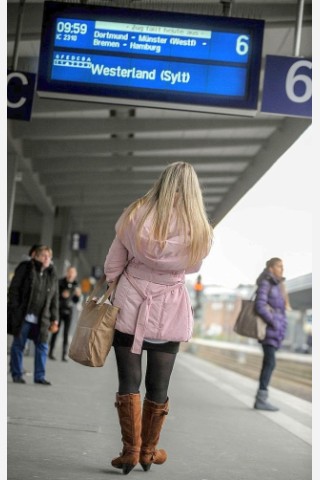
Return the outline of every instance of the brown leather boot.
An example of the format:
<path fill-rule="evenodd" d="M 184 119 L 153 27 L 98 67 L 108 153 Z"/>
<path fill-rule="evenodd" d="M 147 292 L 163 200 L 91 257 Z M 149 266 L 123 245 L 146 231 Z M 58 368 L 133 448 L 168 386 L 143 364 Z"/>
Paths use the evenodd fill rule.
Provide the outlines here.
<path fill-rule="evenodd" d="M 169 410 L 168 406 L 169 404 L 169 398 L 165 403 L 161 404 L 150 401 L 146 397 L 143 404 L 142 425 L 142 430 L 141 434 L 142 440 L 140 457 L 139 461 L 145 472 L 148 471 L 153 463 L 156 464 L 162 464 L 166 461 L 167 457 L 165 450 L 161 449 L 157 450 L 156 447 L 160 438 L 160 434 L 164 421 Z"/>
<path fill-rule="evenodd" d="M 119 457 L 113 459 L 111 463 L 113 467 L 122 469 L 123 474 L 128 474 L 139 461 L 141 442 L 141 406 L 140 393 L 136 394 L 116 395 L 116 400 L 115 405 L 118 411 L 122 437 L 123 449 Z"/>

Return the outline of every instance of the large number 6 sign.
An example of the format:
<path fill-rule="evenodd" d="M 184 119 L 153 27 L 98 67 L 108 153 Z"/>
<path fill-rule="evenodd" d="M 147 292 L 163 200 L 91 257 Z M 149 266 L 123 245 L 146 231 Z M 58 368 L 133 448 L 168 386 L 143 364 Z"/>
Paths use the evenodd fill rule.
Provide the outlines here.
<path fill-rule="evenodd" d="M 302 103 L 307 101 L 311 99 L 312 93 L 312 79 L 308 76 L 302 73 L 298 74 L 297 71 L 302 67 L 306 67 L 312 70 L 312 65 L 311 61 L 305 60 L 299 60 L 292 65 L 289 69 L 287 74 L 285 87 L 288 98 L 292 101 L 298 103 Z M 297 82 L 303 82 L 305 86 L 305 90 L 303 95 L 297 95 L 295 92 L 295 86 Z"/>
<path fill-rule="evenodd" d="M 268 55 L 267 54 L 261 111 L 263 112 L 286 115 L 290 116 L 311 118 L 312 114 L 312 63 L 311 59 L 305 58 Z"/>

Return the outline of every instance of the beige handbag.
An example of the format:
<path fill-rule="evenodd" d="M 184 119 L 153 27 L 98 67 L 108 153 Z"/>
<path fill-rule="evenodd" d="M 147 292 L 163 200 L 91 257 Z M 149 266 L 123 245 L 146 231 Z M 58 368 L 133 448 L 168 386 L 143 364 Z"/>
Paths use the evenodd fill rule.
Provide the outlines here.
<path fill-rule="evenodd" d="M 108 301 L 112 294 L 116 286 L 116 282 L 112 283 L 101 298 L 97 298 L 98 293 L 105 281 L 105 276 L 99 281 L 86 301 L 81 312 L 70 346 L 68 354 L 70 358 L 76 362 L 86 366 L 95 367 L 102 367 L 111 348 L 113 342 L 116 319 L 119 308 L 113 305 Z"/>
<path fill-rule="evenodd" d="M 236 320 L 233 330 L 237 333 L 242 336 L 254 338 L 258 340 L 263 340 L 266 335 L 266 330 L 267 324 L 260 316 L 255 313 L 255 306 L 253 300 L 242 300 L 241 309 Z"/>

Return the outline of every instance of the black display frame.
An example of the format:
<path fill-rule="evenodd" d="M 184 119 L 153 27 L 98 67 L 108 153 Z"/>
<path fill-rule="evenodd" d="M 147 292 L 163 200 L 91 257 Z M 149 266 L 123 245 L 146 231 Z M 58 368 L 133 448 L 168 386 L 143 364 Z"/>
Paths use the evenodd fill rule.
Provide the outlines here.
<path fill-rule="evenodd" d="M 137 8 L 127 8 L 67 3 L 63 2 L 45 1 L 44 5 L 37 84 L 37 92 L 40 97 L 89 101 L 101 103 L 116 104 L 132 106 L 141 106 L 182 110 L 211 112 L 218 111 L 223 113 L 226 109 L 236 114 L 255 113 L 258 103 L 264 27 L 264 20 L 259 20 L 231 17 L 222 17 L 150 10 L 141 10 Z M 174 27 L 211 30 L 216 29 L 223 29 L 232 32 L 239 32 L 248 31 L 252 36 L 252 42 L 247 72 L 248 78 L 245 98 L 165 90 L 155 90 L 133 87 L 124 87 L 55 80 L 50 78 L 54 49 L 55 23 L 57 18 L 64 18 L 102 21 L 109 20 L 125 22 L 144 23 L 151 25 L 163 25 Z M 134 53 L 132 57 L 141 58 Z"/>

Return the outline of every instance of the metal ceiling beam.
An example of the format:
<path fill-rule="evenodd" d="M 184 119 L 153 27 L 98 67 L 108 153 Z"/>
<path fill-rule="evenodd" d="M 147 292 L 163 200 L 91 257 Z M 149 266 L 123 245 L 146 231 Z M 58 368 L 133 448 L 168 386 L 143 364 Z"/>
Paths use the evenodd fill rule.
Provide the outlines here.
<path fill-rule="evenodd" d="M 251 138 L 240 139 L 228 138 L 223 139 L 219 138 L 203 138 L 199 139 L 185 138 L 174 139 L 169 138 L 164 141 L 163 139 L 121 139 L 121 143 L 118 139 L 100 140 L 85 139 L 71 140 L 61 140 L 57 142 L 54 140 L 31 140 L 27 139 L 22 141 L 24 155 L 31 158 L 38 157 L 43 157 L 47 158 L 61 156 L 88 155 L 88 152 L 93 151 L 97 153 L 126 152 L 158 151 L 181 150 L 181 148 L 188 150 L 194 149 L 199 150 L 210 147 L 227 146 L 260 146 L 263 139 L 252 136 Z"/>
<path fill-rule="evenodd" d="M 123 156 L 117 156 L 113 157 L 89 157 L 87 158 L 77 157 L 70 158 L 70 157 L 50 159 L 50 161 L 38 158 L 33 160 L 33 168 L 40 173 L 65 173 L 77 171 L 85 173 L 89 171 L 113 171 L 116 167 L 126 169 L 142 167 L 151 168 L 156 165 L 159 167 L 159 171 L 164 168 L 169 164 L 177 161 L 177 156 L 149 157 Z M 243 170 L 254 157 L 241 156 L 237 157 L 226 156 L 225 158 L 221 156 L 217 157 L 212 156 L 198 157 L 184 157 L 183 161 L 191 163 L 197 171 L 197 166 L 205 167 L 203 169 L 209 172 L 221 171 L 222 170 L 239 172 Z"/>
<path fill-rule="evenodd" d="M 92 191 L 98 196 L 106 192 L 110 195 L 118 197 L 124 196 L 125 197 L 132 195 L 134 196 L 141 195 L 141 186 L 138 185 L 134 186 L 128 186 L 124 189 L 119 189 L 118 185 L 109 186 L 106 188 L 104 184 L 94 185 L 94 189 L 89 185 L 82 186 L 80 185 L 72 185 L 72 191 L 66 189 L 66 187 L 62 185 L 47 185 L 46 189 L 49 195 L 54 199 L 57 197 L 71 197 L 80 198 L 82 194 Z M 220 193 L 224 193 L 228 190 L 228 186 L 213 185 L 209 187 L 207 186 L 204 187 L 204 194 L 207 195 Z"/>
<path fill-rule="evenodd" d="M 201 119 L 169 117 L 161 119 L 151 118 L 113 118 L 99 119 L 85 118 L 84 115 L 77 119 L 60 119 L 53 118 L 49 119 L 34 119 L 29 123 L 25 125 L 18 123 L 14 124 L 12 132 L 13 136 L 17 138 L 43 139 L 52 137 L 83 136 L 87 137 L 111 134 L 127 134 L 148 133 L 153 132 L 158 134 L 162 132 L 192 131 L 194 132 L 210 130 L 214 130 L 218 132 L 222 130 L 230 131 L 239 129 L 239 122 L 233 118 L 223 119 L 211 118 Z M 263 129 L 276 128 L 276 126 L 268 120 L 264 119 L 256 120 L 252 118 L 248 119 L 243 119 L 241 123 L 241 131 L 249 130 L 254 137 L 254 132 Z"/>
<path fill-rule="evenodd" d="M 91 118 L 93 119 L 100 118 L 105 120 L 109 118 L 111 109 L 121 113 L 128 110 L 128 107 L 117 105 L 111 105 L 85 101 L 77 101 L 41 98 L 37 95 L 35 95 L 32 108 L 32 121 L 39 119 L 51 119 L 68 118 L 79 119 L 79 116 L 84 119 Z M 217 114 L 211 113 L 199 113 L 192 113 L 196 121 L 199 119 L 207 119 L 213 121 L 219 120 L 219 118 L 223 121 L 235 121 L 235 117 L 224 118 Z M 153 110 L 139 107 L 139 112 L 142 111 L 152 121 L 157 119 L 153 115 Z M 167 110 L 165 116 L 171 116 L 177 119 L 183 117 L 183 113 Z M 271 123 L 275 120 L 265 116 L 262 120 Z M 250 118 L 243 118 L 244 121 L 250 121 L 254 124 L 254 119 Z M 122 118 L 112 117 L 116 122 L 124 120 Z M 128 117 L 130 123 L 132 119 Z M 26 58 L 21 60 L 27 61 Z"/>
<path fill-rule="evenodd" d="M 136 198 L 136 196 L 128 196 L 127 198 L 123 197 L 118 198 L 114 198 L 106 196 L 100 196 L 96 197 L 92 196 L 87 196 L 82 199 L 78 201 L 83 201 L 83 205 L 90 206 L 98 206 L 103 203 L 108 207 L 117 207 L 121 208 L 122 205 L 124 208 L 134 201 Z M 78 199 L 70 197 L 61 199 L 56 197 L 55 202 L 56 206 L 72 207 Z M 223 196 L 205 196 L 204 199 L 206 204 L 218 203 L 222 200 Z"/>
<path fill-rule="evenodd" d="M 92 186 L 101 184 L 106 186 L 105 187 L 117 185 L 121 188 L 128 186 L 129 187 L 135 185 L 147 185 L 154 182 L 159 176 L 157 172 L 148 171 L 146 172 L 124 172 L 120 170 L 116 172 L 116 177 L 107 173 L 102 174 L 99 172 L 89 172 L 85 175 L 80 172 L 67 173 L 63 175 L 59 174 L 41 174 L 40 177 L 45 183 L 53 185 L 55 184 L 66 185 L 70 184 L 71 188 L 75 184 L 81 184 L 86 185 L 91 184 Z M 215 183 L 230 182 L 236 179 L 238 175 L 227 172 L 216 172 L 213 177 L 200 173 L 198 176 L 201 183 L 210 185 Z"/>

